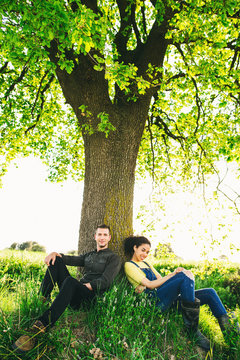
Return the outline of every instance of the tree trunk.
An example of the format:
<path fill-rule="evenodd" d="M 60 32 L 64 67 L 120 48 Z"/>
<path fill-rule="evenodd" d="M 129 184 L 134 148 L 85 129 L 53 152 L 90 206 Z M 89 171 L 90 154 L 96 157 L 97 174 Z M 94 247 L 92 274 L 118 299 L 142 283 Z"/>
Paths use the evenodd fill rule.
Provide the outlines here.
<path fill-rule="evenodd" d="M 112 234 L 111 248 L 121 255 L 123 254 L 122 241 L 125 237 L 133 233 L 133 199 L 134 189 L 136 160 L 149 106 L 149 101 L 132 104 L 127 106 L 115 107 L 115 111 L 110 114 L 109 119 L 117 125 L 115 131 L 110 133 L 109 137 L 106 138 L 105 134 L 97 132 L 92 135 L 84 134 L 85 152 L 85 168 L 84 191 L 79 237 L 79 252 L 91 250 L 95 247 L 94 231 L 98 225 L 104 223 L 110 226 Z"/>
<path fill-rule="evenodd" d="M 151 94 L 144 95 L 135 102 L 129 102 L 119 97 L 116 105 L 111 103 L 108 93 L 108 85 L 103 72 L 97 72 L 92 69 L 87 58 L 82 57 L 81 66 L 69 75 L 57 67 L 56 72 L 66 100 L 72 107 L 78 119 L 83 132 L 85 151 L 85 168 L 84 189 L 78 247 L 80 253 L 91 250 L 95 248 L 94 232 L 97 226 L 104 223 L 110 226 L 112 234 L 111 248 L 121 255 L 123 255 L 122 240 L 133 232 L 133 200 L 136 162 L 139 148 L 150 104 Z M 99 120 L 97 116 L 101 111 L 109 114 L 109 120 L 116 130 L 110 132 L 108 137 L 103 133 L 98 131 Z M 83 114 L 80 107 L 83 103 L 87 107 L 87 111 L 90 111 L 90 115 Z M 90 136 L 83 125 L 91 126 L 95 132 Z"/>

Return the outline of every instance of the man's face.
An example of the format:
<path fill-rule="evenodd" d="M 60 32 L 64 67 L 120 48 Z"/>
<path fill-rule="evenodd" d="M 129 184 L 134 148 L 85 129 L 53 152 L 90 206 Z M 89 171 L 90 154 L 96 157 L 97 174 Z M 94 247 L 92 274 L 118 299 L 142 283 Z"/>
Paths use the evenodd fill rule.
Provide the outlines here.
<path fill-rule="evenodd" d="M 98 228 L 95 234 L 95 239 L 97 244 L 97 248 L 99 249 L 103 249 L 108 247 L 108 244 L 111 238 L 111 236 L 109 232 L 109 229 L 105 228 Z"/>

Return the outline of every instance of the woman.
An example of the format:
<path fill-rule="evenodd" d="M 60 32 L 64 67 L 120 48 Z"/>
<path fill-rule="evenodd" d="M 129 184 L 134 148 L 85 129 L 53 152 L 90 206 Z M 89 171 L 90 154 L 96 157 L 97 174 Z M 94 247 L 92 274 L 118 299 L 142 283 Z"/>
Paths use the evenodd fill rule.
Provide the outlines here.
<path fill-rule="evenodd" d="M 167 310 L 179 297 L 183 320 L 189 334 L 194 335 L 197 344 L 204 349 L 208 351 L 210 348 L 210 341 L 200 332 L 198 328 L 200 305 L 208 304 L 212 313 L 217 319 L 223 334 L 229 327 L 230 323 L 230 319 L 218 295 L 214 289 L 210 288 L 198 290 L 194 290 L 194 277 L 191 271 L 179 267 L 173 272 L 163 277 L 150 265 L 145 261 L 151 249 L 151 244 L 149 240 L 142 236 L 133 236 L 125 239 L 124 244 L 124 249 L 125 253 L 131 260 L 126 262 L 124 266 L 126 275 L 128 279 L 138 293 L 144 292 L 156 300 L 156 304 L 163 311 Z M 240 331 L 238 324 L 237 331 Z"/>

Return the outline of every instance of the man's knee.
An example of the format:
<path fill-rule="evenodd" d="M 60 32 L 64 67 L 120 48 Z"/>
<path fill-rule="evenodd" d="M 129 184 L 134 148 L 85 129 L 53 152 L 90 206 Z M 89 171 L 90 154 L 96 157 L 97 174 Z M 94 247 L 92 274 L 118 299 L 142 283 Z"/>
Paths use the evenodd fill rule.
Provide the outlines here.
<path fill-rule="evenodd" d="M 61 257 L 57 256 L 56 257 L 54 264 L 52 264 L 52 260 L 51 259 L 50 266 L 55 266 L 56 267 L 60 265 L 61 265 L 65 264 L 63 263 L 63 259 Z"/>

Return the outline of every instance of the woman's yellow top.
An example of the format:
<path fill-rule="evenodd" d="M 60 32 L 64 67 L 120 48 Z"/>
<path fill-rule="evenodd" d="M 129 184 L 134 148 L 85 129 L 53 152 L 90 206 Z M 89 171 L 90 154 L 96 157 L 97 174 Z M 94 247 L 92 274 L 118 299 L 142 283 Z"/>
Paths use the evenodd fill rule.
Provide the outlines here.
<path fill-rule="evenodd" d="M 125 273 L 129 281 L 133 286 L 135 288 L 140 285 L 142 280 L 147 277 L 146 276 L 145 273 L 139 269 L 141 268 L 148 268 L 150 267 L 157 277 L 158 276 L 160 275 L 154 267 L 150 264 L 149 265 L 149 267 L 142 261 L 138 262 L 135 262 L 140 268 L 136 267 L 136 265 L 131 262 L 127 261 L 129 262 L 125 262 L 124 267 Z"/>

